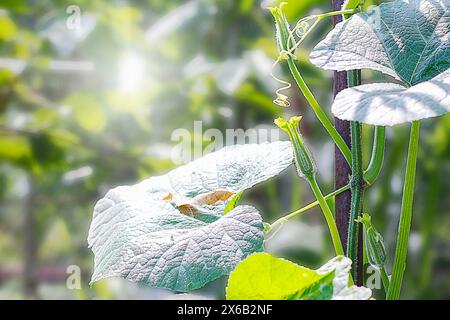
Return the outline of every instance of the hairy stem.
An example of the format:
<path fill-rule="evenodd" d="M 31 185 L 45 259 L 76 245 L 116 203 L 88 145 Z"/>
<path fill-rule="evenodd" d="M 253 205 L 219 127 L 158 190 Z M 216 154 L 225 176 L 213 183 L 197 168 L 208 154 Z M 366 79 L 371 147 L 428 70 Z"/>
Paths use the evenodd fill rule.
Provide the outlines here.
<path fill-rule="evenodd" d="M 399 298 L 402 285 L 403 277 L 406 266 L 408 243 L 411 225 L 415 180 L 417 157 L 419 142 L 420 121 L 413 121 L 411 127 L 409 146 L 407 160 L 406 174 L 403 192 L 402 204 L 398 232 L 396 248 L 392 275 L 387 297 L 388 300 L 396 300 Z"/>
<path fill-rule="evenodd" d="M 381 170 L 384 158 L 385 148 L 386 131 L 385 127 L 381 126 L 375 127 L 373 147 L 371 158 L 369 165 L 364 173 L 364 179 L 366 183 L 370 186 L 376 181 Z"/>
<path fill-rule="evenodd" d="M 324 214 L 331 236 L 334 248 L 337 255 L 345 255 L 336 224 L 332 213 L 318 185 L 316 179 L 309 179 L 310 186 Z"/>
<path fill-rule="evenodd" d="M 381 269 L 380 267 L 380 272 L 382 283 L 387 297 L 387 294 L 389 287 L 390 282 L 388 274 L 385 268 L 386 267 L 382 267 Z"/>
<path fill-rule="evenodd" d="M 370 187 L 376 180 L 381 170 L 383 162 L 385 150 L 385 138 L 386 132 L 385 127 L 379 126 L 375 128 L 374 139 L 370 163 L 364 173 L 364 180 Z M 295 211 L 284 216 L 277 220 L 272 224 L 270 229 L 273 230 L 281 225 L 287 221 L 317 206 L 320 202 L 315 201 Z M 333 198 L 341 194 L 346 191 L 350 190 L 350 184 L 348 184 L 324 196 L 326 200 Z"/>
<path fill-rule="evenodd" d="M 359 216 L 362 208 L 363 188 L 363 181 L 361 139 L 361 123 L 353 121 L 351 122 L 352 158 L 352 175 L 350 183 L 351 187 L 351 203 L 349 221 L 348 239 L 347 248 L 347 255 L 352 261 L 353 268 L 352 269 L 352 273 L 355 279 L 356 277 L 356 271 L 359 263 L 358 258 L 358 244 L 359 246 L 358 236 L 359 224 L 355 221 Z"/>
<path fill-rule="evenodd" d="M 292 75 L 305 98 L 308 102 L 319 120 L 322 124 L 342 153 L 346 159 L 349 164 L 351 164 L 351 153 L 349 148 L 343 139 L 334 127 L 325 112 L 319 104 L 312 93 L 304 80 L 295 63 L 292 58 L 288 58 L 287 62 Z"/>
<path fill-rule="evenodd" d="M 352 171 L 351 183 L 351 202 L 349 220 L 348 238 L 347 247 L 347 255 L 352 261 L 352 274 L 355 279 L 358 279 L 357 275 L 360 264 L 358 250 L 360 246 L 359 239 L 359 225 L 356 221 L 361 212 L 363 199 L 364 185 L 362 162 L 362 127 L 360 123 L 356 121 L 351 121 L 350 125 L 351 133 L 351 143 L 352 163 L 351 167 Z M 354 70 L 348 72 L 348 81 L 349 87 L 356 86 L 359 82 L 359 72 Z"/>

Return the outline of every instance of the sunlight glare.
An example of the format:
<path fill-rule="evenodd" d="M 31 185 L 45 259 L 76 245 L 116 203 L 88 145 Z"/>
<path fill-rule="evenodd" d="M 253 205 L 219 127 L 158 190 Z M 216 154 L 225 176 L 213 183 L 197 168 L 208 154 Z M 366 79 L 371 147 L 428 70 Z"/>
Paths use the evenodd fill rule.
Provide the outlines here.
<path fill-rule="evenodd" d="M 145 73 L 145 61 L 141 56 L 134 52 L 126 52 L 122 54 L 119 60 L 118 79 L 119 89 L 121 92 L 128 93 L 136 92 L 140 87 L 143 81 Z"/>

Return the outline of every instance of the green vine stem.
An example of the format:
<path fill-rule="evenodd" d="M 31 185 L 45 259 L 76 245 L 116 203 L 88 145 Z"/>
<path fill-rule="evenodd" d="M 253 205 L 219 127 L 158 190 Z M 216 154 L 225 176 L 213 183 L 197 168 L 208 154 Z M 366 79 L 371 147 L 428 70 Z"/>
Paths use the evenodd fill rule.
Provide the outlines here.
<path fill-rule="evenodd" d="M 299 209 L 280 218 L 274 222 L 270 225 L 269 231 L 279 229 L 283 224 L 289 220 L 298 216 L 317 206 L 319 203 L 317 200 Z M 350 185 L 349 184 L 345 186 L 323 197 L 327 200 L 331 199 L 340 194 L 350 189 Z"/>
<path fill-rule="evenodd" d="M 350 124 L 351 134 L 351 143 L 352 163 L 351 167 L 352 171 L 352 176 L 350 181 L 351 189 L 351 200 L 348 235 L 347 255 L 352 261 L 352 274 L 355 279 L 357 279 L 358 268 L 360 261 L 358 261 L 358 249 L 360 245 L 358 236 L 359 232 L 359 225 L 356 221 L 360 215 L 363 201 L 364 183 L 362 163 L 362 128 L 361 123 L 352 120 Z M 348 72 L 348 80 L 349 88 L 359 84 L 359 72 L 354 70 Z"/>
<path fill-rule="evenodd" d="M 402 285 L 403 277 L 406 266 L 407 249 L 412 218 L 412 212 L 414 193 L 415 180 L 417 157 L 419 142 L 420 121 L 413 121 L 411 126 L 410 139 L 408 151 L 406 173 L 403 194 L 401 211 L 394 262 L 393 267 L 393 271 L 387 297 L 388 300 L 396 300 L 399 298 Z"/>
<path fill-rule="evenodd" d="M 363 190 L 362 160 L 361 129 L 361 124 L 353 120 L 350 124 L 351 129 L 352 151 L 352 176 L 350 181 L 351 191 L 351 200 L 348 235 L 347 255 L 353 262 L 352 273 L 355 279 L 358 262 L 358 233 L 359 225 L 356 221 L 360 214 L 362 206 Z"/>
<path fill-rule="evenodd" d="M 383 286 L 387 297 L 387 295 L 388 289 L 390 285 L 390 281 L 389 276 L 387 272 L 385 267 L 379 269 Z"/>
<path fill-rule="evenodd" d="M 287 61 L 290 71 L 303 95 L 313 110 L 319 120 L 328 132 L 335 143 L 341 151 L 349 164 L 351 164 L 351 154 L 350 149 L 334 127 L 326 114 L 316 99 L 303 78 L 294 61 L 294 56 L 289 50 L 288 44 L 291 40 L 291 32 L 285 16 L 280 8 L 270 8 L 270 10 L 274 16 L 277 28 L 277 38 L 279 47 L 282 52 L 288 53 L 284 57 Z M 341 14 L 342 12 L 336 13 Z"/>
<path fill-rule="evenodd" d="M 307 181 L 322 210 L 329 228 L 336 255 L 345 255 L 342 244 L 334 218 L 329 206 L 317 182 L 316 176 L 317 172 L 317 168 L 313 158 L 309 150 L 303 141 L 301 134 L 299 131 L 299 123 L 302 117 L 298 116 L 286 120 L 282 118 L 279 118 L 274 121 L 277 126 L 288 134 L 294 149 L 294 160 L 297 170 L 299 176 Z"/>
<path fill-rule="evenodd" d="M 386 131 L 385 127 L 381 126 L 376 126 L 374 132 L 374 139 L 371 158 L 368 167 L 364 173 L 364 179 L 367 185 L 370 186 L 375 182 L 381 170 L 384 158 L 385 147 Z"/>
<path fill-rule="evenodd" d="M 373 147 L 372 150 L 371 159 L 367 168 L 364 173 L 364 179 L 368 186 L 371 186 L 377 179 L 381 170 L 384 158 L 385 150 L 385 140 L 386 132 L 385 127 L 379 126 L 375 127 Z M 270 230 L 274 230 L 279 228 L 287 221 L 300 215 L 317 206 L 320 202 L 315 201 L 297 210 L 282 217 L 271 224 Z M 325 200 L 329 200 L 342 193 L 350 189 L 350 183 L 341 188 L 334 191 L 325 196 Z"/>
<path fill-rule="evenodd" d="M 352 261 L 352 266 L 351 273 L 354 279 L 358 279 L 362 282 L 362 261 L 359 262 L 362 245 L 359 241 L 359 224 L 356 220 L 360 217 L 362 206 L 365 183 L 364 183 L 362 159 L 362 124 L 356 121 L 351 121 L 350 125 L 351 147 L 352 161 L 350 165 L 352 174 L 350 182 L 351 188 L 351 199 L 348 226 L 347 249 L 347 255 Z M 360 72 L 356 70 L 352 70 L 347 72 L 348 82 L 348 88 L 360 85 Z M 364 0 L 348 0 L 343 3 L 342 9 L 353 9 L 364 6 Z M 371 175 L 377 176 L 379 172 L 375 172 L 379 163 L 379 171 L 381 168 L 382 157 L 380 163 L 377 157 L 367 171 Z M 373 156 L 379 151 L 376 139 L 375 138 Z M 344 14 L 343 19 L 348 19 L 351 15 Z M 384 145 L 383 152 L 384 154 Z"/>
<path fill-rule="evenodd" d="M 299 71 L 292 58 L 288 58 L 288 65 L 295 80 L 298 86 L 307 100 L 319 120 L 325 128 L 332 138 L 349 163 L 351 165 L 351 153 L 347 145 L 343 139 L 339 134 L 334 127 L 326 114 L 317 101 L 304 80 Z"/>
<path fill-rule="evenodd" d="M 319 187 L 315 178 L 309 180 L 310 186 L 324 214 L 331 236 L 334 248 L 337 255 L 345 255 L 343 247 L 340 238 L 339 234 L 334 218 L 333 214 L 330 209 Z"/>

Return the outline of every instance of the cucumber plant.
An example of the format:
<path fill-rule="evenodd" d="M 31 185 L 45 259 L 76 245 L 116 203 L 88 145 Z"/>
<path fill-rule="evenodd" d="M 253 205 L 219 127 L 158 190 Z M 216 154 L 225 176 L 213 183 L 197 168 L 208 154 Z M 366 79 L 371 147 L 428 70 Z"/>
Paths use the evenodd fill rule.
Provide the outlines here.
<path fill-rule="evenodd" d="M 279 55 L 274 64 L 286 63 L 295 82 L 323 126 L 352 168 L 352 176 L 349 184 L 327 195 L 323 194 L 316 178 L 318 173 L 313 157 L 299 131 L 300 115 L 289 119 L 278 118 L 274 121 L 288 136 L 290 141 L 226 147 L 161 176 L 151 178 L 132 186 L 122 186 L 111 190 L 95 206 L 88 241 L 95 257 L 92 282 L 115 276 L 152 286 L 183 292 L 194 290 L 219 277 L 230 274 L 226 294 L 229 299 L 371 299 L 371 289 L 353 285 L 358 228 L 364 228 L 363 249 L 368 262 L 380 271 L 387 299 L 398 299 L 406 266 L 407 246 L 412 218 L 416 163 L 419 141 L 420 120 L 441 115 L 450 111 L 450 0 L 400 0 L 384 3 L 365 12 L 364 1 L 345 1 L 342 10 L 301 18 L 292 29 L 283 12 L 283 5 L 270 9 L 275 20 Z M 382 237 L 367 214 L 362 212 L 363 194 L 376 180 L 381 169 L 384 155 L 386 127 L 411 123 L 411 129 L 399 226 L 392 275 L 388 276 L 387 256 Z M 316 271 L 264 253 L 264 242 L 281 229 L 283 223 L 300 215 L 315 206 L 321 206 L 337 256 Z M 351 121 L 352 148 L 348 147 L 307 85 L 296 62 L 296 50 L 317 25 L 328 17 L 341 15 L 345 18 L 311 51 L 310 60 L 315 66 L 329 70 L 348 71 L 350 88 L 339 93 L 330 109 L 337 118 Z M 300 178 L 307 181 L 317 201 L 284 216 L 270 224 L 264 223 L 257 209 L 251 206 L 238 204 L 243 191 L 279 174 L 294 163 Z M 347 190 L 351 190 L 352 198 L 348 239 L 344 250 L 328 200 Z M 375 131 L 371 161 L 365 171 L 362 167 L 361 150 L 361 129 L 363 125 L 373 126 Z M 356 69 L 370 69 L 384 73 L 395 79 L 392 83 L 359 84 Z M 289 107 L 289 97 L 283 91 L 291 87 L 291 82 L 274 77 L 284 85 L 276 93 L 275 103 L 283 107 Z"/>

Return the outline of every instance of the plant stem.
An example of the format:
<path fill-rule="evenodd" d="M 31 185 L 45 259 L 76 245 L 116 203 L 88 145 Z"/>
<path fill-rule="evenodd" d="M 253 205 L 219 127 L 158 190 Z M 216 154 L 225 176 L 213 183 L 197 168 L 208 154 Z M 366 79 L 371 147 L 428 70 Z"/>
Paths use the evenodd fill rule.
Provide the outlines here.
<path fill-rule="evenodd" d="M 317 206 L 320 203 L 317 201 L 315 201 L 295 211 L 280 218 L 271 224 L 270 229 L 271 230 L 272 230 L 280 226 L 289 220 Z M 332 198 L 350 189 L 350 185 L 349 184 L 345 186 L 325 196 L 324 195 L 325 200 L 331 199 Z"/>
<path fill-rule="evenodd" d="M 375 128 L 374 143 L 372 150 L 371 160 L 367 168 L 364 173 L 364 180 L 369 187 L 375 182 L 381 170 L 382 165 L 384 157 L 385 147 L 385 127 L 380 126 Z M 274 229 L 280 226 L 285 222 L 317 206 L 320 202 L 315 201 L 291 213 L 284 216 L 272 223 L 270 229 Z M 348 184 L 324 196 L 325 200 L 333 198 L 345 192 L 346 191 L 350 190 L 350 184 Z"/>
<path fill-rule="evenodd" d="M 351 163 L 351 154 L 350 149 L 342 138 L 333 126 L 331 122 L 317 101 L 301 75 L 295 63 L 292 55 L 288 55 L 286 58 L 290 71 L 303 95 L 312 108 L 319 120 L 323 125 L 345 157 L 347 162 Z M 277 26 L 278 44 L 280 51 L 289 52 L 289 45 L 291 33 L 289 24 L 280 9 L 273 8 L 271 11 L 274 17 Z"/>
<path fill-rule="evenodd" d="M 351 187 L 351 200 L 349 220 L 348 238 L 347 247 L 347 255 L 352 261 L 352 274 L 355 279 L 358 279 L 358 270 L 361 271 L 361 267 L 358 255 L 358 250 L 360 246 L 359 239 L 359 225 L 356 221 L 360 214 L 362 207 L 364 187 L 364 183 L 362 163 L 362 128 L 360 123 L 356 121 L 351 121 L 350 124 L 351 135 L 352 171 L 352 175 L 350 183 Z M 353 70 L 348 72 L 348 82 L 349 88 L 359 84 L 359 71 Z"/>
<path fill-rule="evenodd" d="M 349 9 L 345 10 L 340 10 L 329 12 L 322 14 L 314 15 L 304 18 L 307 20 L 312 19 L 316 19 L 316 20 L 301 37 L 296 43 L 293 38 L 293 35 L 296 30 L 296 27 L 291 31 L 289 37 L 287 46 L 288 52 L 294 54 L 297 48 L 299 47 L 303 40 L 307 38 L 307 37 L 322 20 L 328 17 L 343 16 L 348 16 L 353 14 L 357 12 L 356 9 Z"/>
<path fill-rule="evenodd" d="M 388 300 L 396 300 L 399 298 L 402 285 L 403 277 L 406 266 L 408 243 L 412 218 L 412 211 L 413 203 L 416 168 L 419 141 L 420 121 L 413 121 L 411 127 L 410 139 L 408 151 L 407 163 L 405 181 L 404 185 L 402 203 L 396 248 L 392 275 L 387 297 Z"/>
<path fill-rule="evenodd" d="M 337 255 L 344 255 L 342 244 L 334 218 L 330 208 L 319 187 L 316 180 L 317 168 L 311 153 L 305 144 L 299 130 L 299 124 L 302 118 L 301 116 L 294 116 L 288 120 L 281 118 L 277 118 L 274 122 L 277 126 L 288 134 L 293 146 L 294 152 L 294 162 L 297 170 L 297 174 L 303 179 L 307 180 L 325 216 L 331 235 L 334 247 Z"/>
<path fill-rule="evenodd" d="M 381 170 L 384 158 L 385 146 L 386 129 L 382 126 L 375 127 L 373 147 L 371 158 L 369 165 L 364 173 L 364 179 L 367 185 L 372 185 L 376 180 Z"/>
<path fill-rule="evenodd" d="M 359 261 L 358 260 L 358 236 L 359 224 L 355 221 L 359 216 L 362 208 L 363 184 L 361 136 L 361 123 L 352 120 L 351 124 L 352 156 L 352 175 L 350 183 L 351 187 L 351 200 L 348 235 L 347 251 L 347 255 L 352 261 L 353 266 L 352 271 L 354 278 L 356 278 L 356 272 Z"/>
<path fill-rule="evenodd" d="M 331 236 L 334 248 L 337 255 L 345 255 L 336 224 L 332 213 L 318 185 L 316 179 L 309 179 L 310 186 L 324 214 Z"/>
<path fill-rule="evenodd" d="M 343 9 L 338 11 L 334 11 L 318 15 L 322 18 L 329 17 L 330 17 L 338 15 L 342 15 L 346 16 L 348 15 L 352 15 L 358 12 L 354 9 L 357 7 L 350 9 Z"/>
<path fill-rule="evenodd" d="M 387 295 L 388 290 L 390 282 L 388 274 L 385 268 L 386 267 L 381 267 L 379 271 L 380 271 L 381 278 L 386 295 Z"/>
<path fill-rule="evenodd" d="M 334 127 L 326 114 L 313 95 L 303 78 L 294 62 L 293 58 L 289 57 L 287 60 L 290 71 L 302 93 L 310 105 L 319 120 L 325 128 L 336 144 L 346 159 L 349 164 L 351 164 L 351 153 L 349 148 L 343 139 Z"/>

